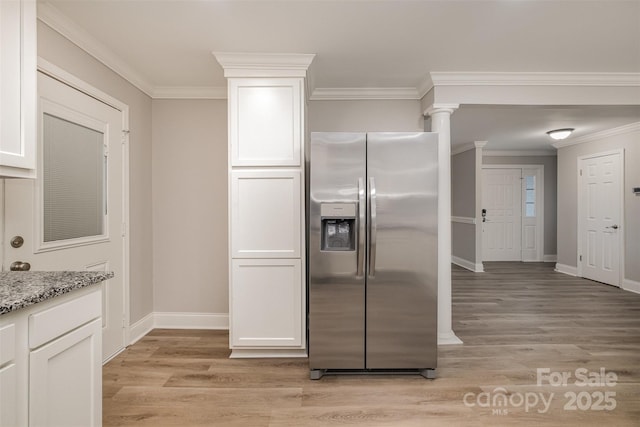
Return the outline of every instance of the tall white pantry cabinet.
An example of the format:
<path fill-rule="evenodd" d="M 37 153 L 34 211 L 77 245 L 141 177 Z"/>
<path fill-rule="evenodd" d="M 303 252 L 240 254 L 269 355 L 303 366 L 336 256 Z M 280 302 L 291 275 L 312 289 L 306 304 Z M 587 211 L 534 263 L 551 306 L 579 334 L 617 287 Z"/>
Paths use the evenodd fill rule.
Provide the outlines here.
<path fill-rule="evenodd" d="M 305 76 L 314 55 L 213 53 L 223 67 L 228 81 L 229 167 L 229 209 L 230 299 L 229 316 L 231 357 L 306 357 L 305 212 L 304 145 L 305 137 Z"/>

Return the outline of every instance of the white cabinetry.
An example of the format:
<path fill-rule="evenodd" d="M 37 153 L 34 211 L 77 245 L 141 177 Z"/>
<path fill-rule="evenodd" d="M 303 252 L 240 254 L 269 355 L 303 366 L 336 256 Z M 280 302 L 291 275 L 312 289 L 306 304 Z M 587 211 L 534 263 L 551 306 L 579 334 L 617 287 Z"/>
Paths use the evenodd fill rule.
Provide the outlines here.
<path fill-rule="evenodd" d="M 230 295 L 230 345 L 233 357 L 259 357 L 306 356 L 305 252 L 304 231 L 305 216 L 304 199 L 305 81 L 307 69 L 314 55 L 258 54 L 214 54 L 223 67 L 228 78 L 229 141 Z"/>
<path fill-rule="evenodd" d="M 0 177 L 16 177 L 31 178 L 35 176 L 36 158 L 36 74 L 37 70 L 36 55 L 36 0 L 1 0 L 0 5 L 0 167 Z"/>
<path fill-rule="evenodd" d="M 18 383 L 16 361 L 16 327 L 15 323 L 8 323 L 0 327 L 0 427 L 16 426 L 19 425 L 19 416 L 17 396 L 17 391 L 19 390 Z"/>
<path fill-rule="evenodd" d="M 278 347 L 299 348 L 304 345 L 301 317 L 304 313 L 303 290 L 300 284 L 302 271 L 300 259 L 270 259 L 252 260 L 234 259 L 232 263 L 233 293 L 231 312 L 232 316 L 230 328 L 231 332 L 230 338 L 232 346 L 237 348 L 258 346 L 268 348 Z M 250 316 L 242 314 L 250 312 Z"/>
<path fill-rule="evenodd" d="M 303 207 L 301 200 L 301 178 L 299 170 L 244 170 L 231 172 L 231 245 L 233 258 L 301 258 L 301 226 Z"/>
<path fill-rule="evenodd" d="M 91 286 L 0 316 L 0 427 L 15 426 L 77 426 L 88 427 L 101 425 L 102 409 L 101 337 L 102 323 L 101 318 L 102 302 L 101 287 Z"/>

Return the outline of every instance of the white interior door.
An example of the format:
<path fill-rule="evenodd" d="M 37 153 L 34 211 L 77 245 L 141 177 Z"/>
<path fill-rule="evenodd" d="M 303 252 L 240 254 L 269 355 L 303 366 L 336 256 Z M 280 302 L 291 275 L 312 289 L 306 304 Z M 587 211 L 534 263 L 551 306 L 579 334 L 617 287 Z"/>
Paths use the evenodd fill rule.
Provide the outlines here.
<path fill-rule="evenodd" d="M 623 168 L 622 153 L 617 152 L 609 154 L 601 155 L 580 159 L 579 170 L 580 178 L 579 199 L 579 255 L 578 264 L 581 268 L 581 275 L 587 278 L 620 287 L 620 254 L 622 195 L 621 176 Z"/>
<path fill-rule="evenodd" d="M 34 180 L 5 180 L 5 225 L 4 269 L 16 261 L 29 262 L 32 270 L 113 270 L 116 276 L 103 284 L 103 359 L 106 360 L 124 348 L 125 331 L 124 324 L 124 303 L 123 170 L 122 118 L 121 112 L 42 73 L 38 73 L 38 178 Z M 10 246 L 13 236 L 21 236 L 25 243 L 17 248 Z"/>
<path fill-rule="evenodd" d="M 483 252 L 483 261 L 518 261 L 522 260 L 521 245 L 521 231 L 522 217 L 521 194 L 522 189 L 521 178 L 521 169 L 483 169 L 482 192 L 483 206 L 486 211 L 483 224 L 483 236 L 482 240 Z"/>

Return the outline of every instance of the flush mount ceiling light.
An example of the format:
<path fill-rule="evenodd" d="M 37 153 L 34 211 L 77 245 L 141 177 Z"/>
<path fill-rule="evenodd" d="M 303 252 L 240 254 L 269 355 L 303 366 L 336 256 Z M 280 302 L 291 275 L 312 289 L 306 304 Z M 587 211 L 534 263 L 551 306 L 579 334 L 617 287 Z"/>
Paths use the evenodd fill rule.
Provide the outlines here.
<path fill-rule="evenodd" d="M 559 129 L 553 130 L 546 132 L 552 139 L 557 140 L 562 140 L 567 138 L 574 130 L 573 128 L 562 128 L 564 129 Z"/>

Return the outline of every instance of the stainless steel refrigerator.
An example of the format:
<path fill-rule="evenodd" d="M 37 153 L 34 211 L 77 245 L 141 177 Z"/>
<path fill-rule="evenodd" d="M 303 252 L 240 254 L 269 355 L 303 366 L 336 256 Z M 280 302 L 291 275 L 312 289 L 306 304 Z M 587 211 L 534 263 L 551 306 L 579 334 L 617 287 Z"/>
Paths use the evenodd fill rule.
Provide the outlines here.
<path fill-rule="evenodd" d="M 437 361 L 437 218 L 438 186 L 437 133 L 312 133 L 310 148 L 309 216 L 308 220 L 309 322 L 309 352 L 310 378 L 317 379 L 330 372 L 417 372 L 428 378 L 434 378 Z"/>

